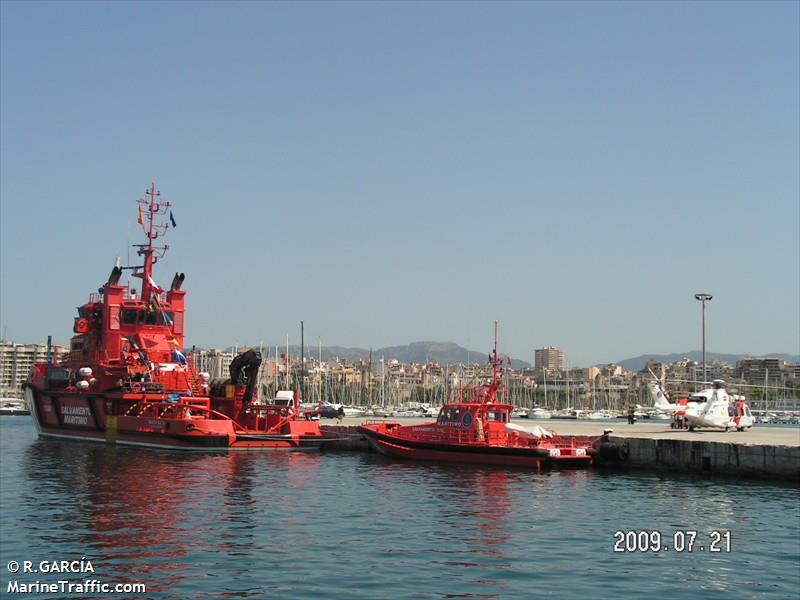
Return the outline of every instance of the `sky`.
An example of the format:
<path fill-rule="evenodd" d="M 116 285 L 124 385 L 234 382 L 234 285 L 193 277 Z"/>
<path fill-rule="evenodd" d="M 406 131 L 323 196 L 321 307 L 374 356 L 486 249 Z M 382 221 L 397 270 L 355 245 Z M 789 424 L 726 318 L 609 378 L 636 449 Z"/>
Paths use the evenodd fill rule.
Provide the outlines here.
<path fill-rule="evenodd" d="M 127 262 L 129 244 L 143 242 L 134 203 L 153 180 L 171 205 L 178 226 L 168 232 L 169 254 L 156 265 L 155 281 L 167 286 L 176 271 L 186 272 L 188 343 L 204 347 L 300 341 L 299 321 L 305 321 L 305 343 L 376 348 L 425 340 L 451 341 L 482 352 L 491 349 L 494 320 L 500 320 L 500 350 L 532 363 L 534 347 L 563 346 L 570 367 L 609 362 L 643 354 L 681 352 L 701 348 L 701 310 L 695 292 L 714 294 L 706 309 L 707 352 L 800 354 L 800 2 L 468 3 L 284 2 L 4 2 L 0 3 L 0 320 L 6 340 L 69 342 L 75 308 L 105 281 L 117 255 Z"/>

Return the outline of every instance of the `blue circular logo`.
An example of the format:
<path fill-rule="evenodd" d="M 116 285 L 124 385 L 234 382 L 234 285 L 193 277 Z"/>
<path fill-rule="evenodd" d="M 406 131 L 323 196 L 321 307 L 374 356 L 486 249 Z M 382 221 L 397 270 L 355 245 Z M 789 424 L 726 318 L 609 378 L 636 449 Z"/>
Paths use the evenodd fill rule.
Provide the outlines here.
<path fill-rule="evenodd" d="M 473 422 L 473 417 L 472 413 L 468 412 L 467 411 L 462 418 L 462 427 L 466 429 L 470 428 Z"/>

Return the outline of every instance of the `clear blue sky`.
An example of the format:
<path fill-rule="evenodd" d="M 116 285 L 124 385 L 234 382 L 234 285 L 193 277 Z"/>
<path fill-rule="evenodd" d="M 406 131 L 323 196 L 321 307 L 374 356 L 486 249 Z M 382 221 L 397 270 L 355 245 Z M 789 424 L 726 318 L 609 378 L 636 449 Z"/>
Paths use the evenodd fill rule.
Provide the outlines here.
<path fill-rule="evenodd" d="M 489 350 L 494 318 L 501 321 L 501 349 L 530 362 L 534 347 L 562 345 L 572 366 L 611 361 L 645 353 L 678 352 L 700 348 L 700 308 L 692 293 L 709 291 L 707 349 L 716 352 L 800 352 L 800 6 L 797 2 L 475 3 L 228 3 L 2 2 L 0 68 L 1 319 L 10 340 L 68 342 L 75 307 L 104 281 L 118 254 L 125 260 L 127 242 L 140 242 L 135 201 L 153 178 L 172 204 L 179 227 L 169 232 L 170 254 L 157 268 L 157 281 L 167 285 L 176 269 L 187 273 L 189 343 L 206 346 L 299 340 L 299 320 L 305 320 L 307 342 L 375 348 L 421 340 L 453 341 L 477 350 Z"/>

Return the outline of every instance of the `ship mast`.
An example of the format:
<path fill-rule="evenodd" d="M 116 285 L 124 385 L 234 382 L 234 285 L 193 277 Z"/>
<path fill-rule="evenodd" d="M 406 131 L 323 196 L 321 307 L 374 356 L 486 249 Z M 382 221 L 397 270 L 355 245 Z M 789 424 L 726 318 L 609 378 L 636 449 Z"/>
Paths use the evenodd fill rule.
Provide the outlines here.
<path fill-rule="evenodd" d="M 167 223 L 158 223 L 156 217 L 162 215 L 166 215 L 171 205 L 168 201 L 160 201 L 160 192 L 156 188 L 155 182 L 152 182 L 150 187 L 145 191 L 146 198 L 138 198 L 139 210 L 139 223 L 142 227 L 148 240 L 146 244 L 137 244 L 138 249 L 137 253 L 144 258 L 143 272 L 134 275 L 142 278 L 141 300 L 145 302 L 149 302 L 152 294 L 160 292 L 152 277 L 152 268 L 157 261 L 164 256 L 170 246 L 154 246 L 153 241 L 164 235 L 168 227 Z"/>
<path fill-rule="evenodd" d="M 496 393 L 500 386 L 499 366 L 502 362 L 498 357 L 497 351 L 498 339 L 498 320 L 495 320 L 494 325 L 494 345 L 491 357 L 490 358 L 490 363 L 493 369 L 492 376 L 492 381 L 490 386 L 487 400 L 490 402 L 494 402 L 496 397 Z"/>

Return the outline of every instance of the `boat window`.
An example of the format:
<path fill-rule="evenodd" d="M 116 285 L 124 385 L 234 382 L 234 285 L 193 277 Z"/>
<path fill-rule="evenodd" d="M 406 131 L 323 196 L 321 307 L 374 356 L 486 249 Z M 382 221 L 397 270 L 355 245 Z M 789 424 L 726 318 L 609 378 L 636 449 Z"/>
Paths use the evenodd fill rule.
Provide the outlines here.
<path fill-rule="evenodd" d="M 486 419 L 492 421 L 502 422 L 506 422 L 506 411 L 487 411 L 486 414 Z"/>
<path fill-rule="evenodd" d="M 443 408 L 441 412 L 437 421 L 438 424 L 443 425 L 452 423 L 457 420 L 458 409 L 453 408 Z"/>
<path fill-rule="evenodd" d="M 137 315 L 138 311 L 134 309 L 123 309 L 121 312 L 121 323 L 125 325 L 131 325 L 136 323 L 137 319 Z"/>
<path fill-rule="evenodd" d="M 66 381 L 70 379 L 71 373 L 67 369 L 59 368 L 51 368 L 48 375 L 50 381 Z"/>
<path fill-rule="evenodd" d="M 151 310 L 130 310 L 128 311 L 123 311 L 123 323 L 126 324 L 151 325 L 157 324 L 158 316 L 156 312 Z M 129 312 L 132 313 L 126 317 L 130 320 L 125 320 L 124 312 Z"/>
<path fill-rule="evenodd" d="M 76 350 L 82 350 L 84 345 L 84 341 L 83 336 L 76 336 L 71 339 L 71 350 L 75 351 Z"/>

